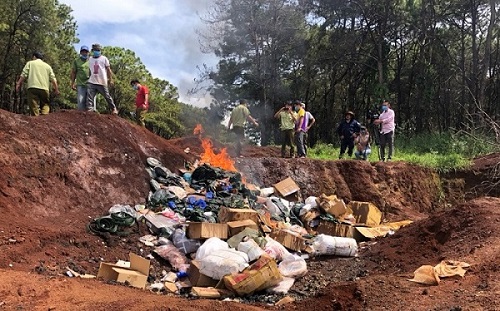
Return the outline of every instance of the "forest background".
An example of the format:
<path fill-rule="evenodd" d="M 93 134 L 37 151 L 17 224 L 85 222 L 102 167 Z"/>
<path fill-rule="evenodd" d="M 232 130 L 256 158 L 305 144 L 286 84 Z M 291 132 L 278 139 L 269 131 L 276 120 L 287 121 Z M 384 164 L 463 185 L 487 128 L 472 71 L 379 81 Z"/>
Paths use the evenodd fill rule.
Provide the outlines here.
<path fill-rule="evenodd" d="M 310 145 L 339 144 L 335 129 L 346 110 L 354 111 L 358 120 L 364 124 L 368 110 L 375 111 L 383 98 L 390 100 L 396 113 L 397 137 L 409 146 L 418 142 L 423 151 L 447 153 L 460 152 L 472 155 L 497 149 L 500 142 L 500 23 L 497 11 L 500 4 L 495 0 L 356 0 L 215 0 L 213 8 L 203 19 L 205 27 L 199 30 L 200 46 L 194 47 L 216 55 L 219 61 L 215 68 L 204 66 L 199 69 L 199 87 L 191 92 L 208 92 L 214 99 L 209 107 L 199 108 L 179 102 L 176 87 L 167 81 L 153 77 L 134 51 L 114 46 L 104 46 L 103 54 L 109 57 L 116 84 L 110 89 L 122 117 L 133 119 L 135 93 L 128 82 L 136 77 L 149 87 L 151 107 L 146 120 L 148 129 L 166 138 L 187 135 L 199 123 L 216 139 L 227 142 L 228 134 L 221 123 L 240 98 L 249 99 L 251 114 L 259 120 L 259 129 L 248 128 L 247 135 L 262 145 L 279 144 L 279 127 L 273 116 L 286 100 L 301 99 L 316 118 L 316 124 L 309 133 Z M 77 33 L 78 26 L 71 13 L 71 7 L 54 0 L 3 0 L 0 4 L 0 108 L 16 113 L 27 113 L 25 93 L 15 93 L 15 83 L 24 65 L 37 49 L 45 54 L 45 61 L 52 66 L 60 84 L 61 95 L 53 99 L 53 109 L 75 109 L 76 93 L 70 89 L 70 63 L 79 56 L 74 47 L 79 41 Z M 104 111 L 106 106 L 101 97 L 98 102 L 99 111 Z M 433 141 L 428 137 L 441 137 Z"/>

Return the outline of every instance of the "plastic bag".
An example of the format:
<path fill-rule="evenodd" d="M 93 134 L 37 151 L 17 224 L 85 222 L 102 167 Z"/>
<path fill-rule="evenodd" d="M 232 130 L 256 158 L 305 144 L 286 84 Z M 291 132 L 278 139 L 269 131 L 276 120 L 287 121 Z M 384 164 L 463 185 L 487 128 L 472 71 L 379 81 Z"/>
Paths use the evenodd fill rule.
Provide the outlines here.
<path fill-rule="evenodd" d="M 245 253 L 248 255 L 249 261 L 253 261 L 259 258 L 260 258 L 261 255 L 265 253 L 263 249 L 261 249 L 257 243 L 252 239 L 248 239 L 247 241 L 243 241 L 238 244 L 237 250 Z"/>
<path fill-rule="evenodd" d="M 229 249 L 229 245 L 224 241 L 216 237 L 213 237 L 208 239 L 201 245 L 197 251 L 195 256 L 196 260 L 200 261 L 201 260 L 205 257 L 220 250 L 224 250 Z"/>
<path fill-rule="evenodd" d="M 188 260 L 184 254 L 179 251 L 171 241 L 170 243 L 156 247 L 154 251 L 158 255 L 169 262 L 173 269 L 180 271 L 187 271 L 189 265 Z"/>
<path fill-rule="evenodd" d="M 109 210 L 109 214 L 120 213 L 125 213 L 135 218 L 136 216 L 136 212 L 135 208 L 134 208 L 129 205 L 125 205 L 115 204 L 117 205 L 113 205 Z"/>
<path fill-rule="evenodd" d="M 318 206 L 317 203 L 317 197 L 312 196 L 308 197 L 305 201 L 305 204 L 308 205 L 310 205 L 312 209 L 313 208 Z"/>
<path fill-rule="evenodd" d="M 200 261 L 197 257 L 200 263 L 200 272 L 214 279 L 219 280 L 223 278 L 226 275 L 240 272 L 245 269 L 248 265 L 249 259 L 246 253 L 242 252 L 232 249 L 226 248 L 228 249 L 220 249 L 215 252 L 205 256 Z"/>
<path fill-rule="evenodd" d="M 358 246 L 356 240 L 352 238 L 340 237 L 335 237 L 323 234 L 320 234 L 314 238 L 312 246 L 315 255 L 326 255 L 349 256 L 356 256 L 358 252 Z"/>
<path fill-rule="evenodd" d="M 281 244 L 270 237 L 265 237 L 266 243 L 264 247 L 264 251 L 273 258 L 278 261 L 281 261 L 285 256 L 290 255 L 289 251 Z"/>
<path fill-rule="evenodd" d="M 286 256 L 285 256 L 281 262 L 278 266 L 278 268 L 282 275 L 286 277 L 290 277 L 294 278 L 304 276 L 307 272 L 307 265 L 305 260 L 301 257 L 296 255 L 291 254 Z"/>
<path fill-rule="evenodd" d="M 173 244 L 184 254 L 189 254 L 197 251 L 200 246 L 201 246 L 201 242 L 198 240 L 191 239 L 187 238 L 184 229 L 180 228 L 177 228 L 171 236 Z"/>
<path fill-rule="evenodd" d="M 290 289 L 293 285 L 296 279 L 288 277 L 283 277 L 282 281 L 276 285 L 267 289 L 266 288 L 266 292 L 278 294 L 287 294 Z"/>

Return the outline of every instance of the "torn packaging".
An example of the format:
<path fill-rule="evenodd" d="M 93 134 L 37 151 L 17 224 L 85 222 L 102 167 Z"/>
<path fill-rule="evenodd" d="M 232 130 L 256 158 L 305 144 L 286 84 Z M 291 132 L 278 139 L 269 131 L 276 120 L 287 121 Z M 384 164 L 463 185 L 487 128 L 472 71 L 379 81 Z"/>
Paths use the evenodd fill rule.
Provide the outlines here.
<path fill-rule="evenodd" d="M 132 253 L 129 254 L 130 262 L 125 265 L 121 265 L 101 262 L 97 277 L 103 279 L 107 281 L 114 281 L 122 283 L 127 283 L 134 287 L 136 287 L 144 289 L 147 283 L 147 279 L 149 274 L 150 261 L 142 257 Z"/>

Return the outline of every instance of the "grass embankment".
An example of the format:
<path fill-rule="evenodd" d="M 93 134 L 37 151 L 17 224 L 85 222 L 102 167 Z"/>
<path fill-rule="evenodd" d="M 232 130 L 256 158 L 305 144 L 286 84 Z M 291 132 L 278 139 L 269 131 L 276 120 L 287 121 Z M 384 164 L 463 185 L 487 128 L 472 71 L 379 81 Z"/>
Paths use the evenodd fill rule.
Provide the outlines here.
<path fill-rule="evenodd" d="M 434 134 L 420 135 L 412 138 L 404 137 L 396 137 L 395 144 L 395 151 L 391 161 L 403 161 L 435 169 L 441 172 L 451 171 L 457 169 L 465 168 L 471 165 L 471 159 L 477 156 L 500 151 L 500 146 L 487 139 L 479 139 L 445 133 L 446 134 Z M 330 160 L 338 159 L 340 148 L 331 144 L 318 143 L 312 148 L 308 149 L 308 157 L 317 159 Z M 378 147 L 372 142 L 372 153 L 369 158 L 369 161 L 374 162 L 379 161 L 379 152 Z M 346 154 L 343 158 L 347 158 Z"/>

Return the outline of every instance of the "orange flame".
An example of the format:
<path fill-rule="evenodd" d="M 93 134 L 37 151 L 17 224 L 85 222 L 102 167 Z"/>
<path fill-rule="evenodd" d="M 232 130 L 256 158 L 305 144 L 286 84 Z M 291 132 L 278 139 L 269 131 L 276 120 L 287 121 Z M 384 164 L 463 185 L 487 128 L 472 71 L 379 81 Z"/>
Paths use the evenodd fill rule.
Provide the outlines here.
<path fill-rule="evenodd" d="M 201 135 L 202 132 L 203 134 L 203 129 L 201 124 L 197 124 L 195 128 L 194 129 L 193 134 L 196 135 Z"/>
<path fill-rule="evenodd" d="M 196 135 L 200 135 L 200 139 L 202 140 L 202 146 L 204 151 L 201 155 L 200 163 L 204 163 L 230 171 L 237 171 L 234 165 L 234 161 L 230 157 L 227 152 L 227 148 L 222 148 L 218 154 L 214 152 L 212 143 L 210 139 L 206 138 L 201 138 L 201 135 L 204 131 L 201 124 L 197 124 L 193 132 L 195 136 Z"/>
<path fill-rule="evenodd" d="M 237 171 L 234 165 L 234 161 L 230 157 L 227 152 L 226 147 L 221 149 L 220 153 L 216 154 L 213 149 L 211 140 L 207 138 L 202 138 L 202 146 L 204 151 L 201 155 L 201 162 L 230 171 Z"/>

